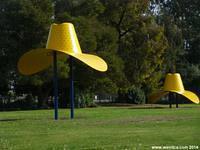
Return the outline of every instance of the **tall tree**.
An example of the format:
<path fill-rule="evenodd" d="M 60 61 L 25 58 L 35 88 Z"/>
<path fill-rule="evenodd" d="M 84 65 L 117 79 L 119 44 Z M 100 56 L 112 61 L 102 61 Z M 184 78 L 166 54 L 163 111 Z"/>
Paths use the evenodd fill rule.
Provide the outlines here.
<path fill-rule="evenodd" d="M 200 42 L 199 44 L 200 38 L 199 33 L 200 29 L 199 24 L 200 26 L 200 15 L 199 17 L 200 11 L 199 9 L 200 5 L 200 1 L 198 0 L 193 0 L 191 1 L 187 0 L 183 1 L 179 0 L 171 1 L 173 0 L 161 0 L 155 1 L 157 0 L 151 2 L 154 10 L 154 13 L 157 9 L 156 13 L 158 20 L 158 22 L 165 25 L 165 33 L 167 37 L 169 45 L 170 45 L 170 49 L 168 49 L 168 54 L 165 58 L 169 60 L 177 60 L 175 61 L 167 61 L 169 62 L 173 62 L 174 66 L 177 66 L 177 71 L 182 73 L 184 78 L 187 80 L 188 78 L 192 81 L 193 76 L 188 76 L 190 73 L 192 68 L 194 72 L 198 72 L 200 60 L 200 55 L 199 51 L 200 47 L 199 48 Z"/>
<path fill-rule="evenodd" d="M 6 81 L 12 84 L 11 86 L 18 87 L 23 83 L 19 81 L 23 78 L 27 78 L 18 74 L 17 67 L 17 62 L 20 56 L 25 52 L 31 49 L 39 47 L 45 47 L 45 45 L 48 33 L 49 27 L 52 21 L 53 11 L 52 4 L 51 0 L 29 0 L 31 1 L 23 0 L 2 0 L 0 3 L 0 23 L 1 21 L 0 28 L 1 28 L 0 33 L 1 34 L 0 41 L 0 55 L 1 63 L 0 67 L 1 77 L 0 75 L 1 81 Z M 32 80 L 33 82 L 37 80 Z"/>
<path fill-rule="evenodd" d="M 130 84 L 141 87 L 145 87 L 149 86 L 149 90 L 158 86 L 158 82 L 160 79 L 160 72 L 163 60 L 164 52 L 167 46 L 167 42 L 165 37 L 163 28 L 156 24 L 153 17 L 148 13 L 149 1 L 145 0 L 141 1 L 131 0 L 125 0 L 127 1 L 121 0 L 110 0 L 106 1 L 102 0 L 102 2 L 106 9 L 103 15 L 102 14 L 102 19 L 105 23 L 110 25 L 115 28 L 118 34 L 118 53 L 124 62 L 125 66 L 124 70 L 126 77 Z"/>
<path fill-rule="evenodd" d="M 56 22 L 71 22 L 75 25 L 77 33 L 80 43 L 83 52 L 87 52 L 91 53 L 96 54 L 104 58 L 108 64 L 109 68 L 107 72 L 103 74 L 87 68 L 86 66 L 80 63 L 76 63 L 75 68 L 75 75 L 76 85 L 79 89 L 83 91 L 88 89 L 96 93 L 100 92 L 103 93 L 109 92 L 110 93 L 117 93 L 117 87 L 120 83 L 122 86 L 124 79 L 122 70 L 123 68 L 123 61 L 118 57 L 116 52 L 117 44 L 117 34 L 115 29 L 101 22 L 98 18 L 103 12 L 105 8 L 100 1 L 96 0 L 83 0 L 79 1 L 73 0 L 55 0 L 55 18 Z M 104 86 L 107 85 L 107 88 Z"/>
<path fill-rule="evenodd" d="M 163 18 L 163 22 L 165 33 L 166 38 L 167 36 L 168 45 L 169 45 L 166 51 L 165 55 L 165 59 L 164 63 L 165 65 L 165 69 L 164 67 L 165 72 L 169 72 L 173 73 L 177 72 L 177 68 L 179 68 L 180 64 L 181 64 L 186 61 L 184 58 L 184 56 L 186 53 L 183 46 L 183 41 L 182 32 L 180 28 L 174 23 L 173 18 L 172 20 L 170 16 L 166 16 Z"/>
<path fill-rule="evenodd" d="M 199 17 L 200 9 L 199 11 L 200 1 L 198 0 L 194 0 L 190 1 L 188 0 L 184 1 L 178 0 L 175 1 L 167 0 L 165 1 L 157 1 L 157 3 L 160 9 L 161 10 L 159 11 L 168 16 L 171 16 L 172 19 L 177 26 L 182 31 L 183 39 L 184 43 L 183 41 L 184 49 L 187 51 L 188 55 L 187 60 L 192 63 L 194 64 L 198 64 L 199 62 L 199 33 L 200 27 L 199 29 L 200 19 L 200 15 Z"/>

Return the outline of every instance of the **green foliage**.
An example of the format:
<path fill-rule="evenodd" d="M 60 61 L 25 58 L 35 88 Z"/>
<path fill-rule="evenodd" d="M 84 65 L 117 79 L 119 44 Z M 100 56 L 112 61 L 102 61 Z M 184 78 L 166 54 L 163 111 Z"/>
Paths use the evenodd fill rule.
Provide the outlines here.
<path fill-rule="evenodd" d="M 169 14 L 173 16 L 175 19 L 176 23 L 182 31 L 183 32 L 184 46 L 188 53 L 188 55 L 187 59 L 188 59 L 190 63 L 198 64 L 200 62 L 199 59 L 200 54 L 199 51 L 199 33 L 200 29 L 199 28 L 200 22 L 200 18 L 199 14 L 200 10 L 199 11 L 200 3 L 198 0 L 193 0 L 189 1 L 187 0 L 185 1 L 176 1 L 178 2 L 171 1 L 167 1 L 168 9 L 170 10 Z"/>
<path fill-rule="evenodd" d="M 124 103 L 140 104 L 144 104 L 146 99 L 146 97 L 144 91 L 139 87 L 132 86 L 132 87 L 125 89 L 119 89 L 118 91 L 118 95 L 117 102 L 123 103 L 126 102 Z"/>
<path fill-rule="evenodd" d="M 97 79 L 96 83 L 96 87 L 94 88 L 98 89 L 95 91 L 98 93 L 104 94 L 108 93 L 113 94 L 114 92 L 114 94 L 116 93 L 118 88 L 116 84 L 111 79 L 107 78 L 99 78 L 101 79 Z"/>
<path fill-rule="evenodd" d="M 185 63 L 183 64 L 182 64 L 178 70 L 181 73 L 185 87 L 185 88 L 190 89 L 196 91 L 196 93 L 199 93 L 199 88 L 198 88 L 200 85 L 200 69 L 199 65 L 193 65 L 192 63 L 192 65 L 189 63 Z"/>
<path fill-rule="evenodd" d="M 28 94 L 25 98 L 23 104 L 24 102 L 24 107 L 27 109 L 33 109 L 37 108 L 37 105 L 33 96 L 31 95 L 33 94 Z"/>
<path fill-rule="evenodd" d="M 38 96 L 38 100 L 39 102 L 38 106 L 41 107 L 47 107 L 47 100 L 49 95 L 53 95 L 51 93 L 53 89 L 53 80 L 52 82 L 53 76 L 53 70 L 51 66 L 47 71 L 44 71 L 34 75 L 30 76 L 19 76 L 16 80 L 15 90 L 17 94 L 23 94 L 30 93 L 35 96 Z M 68 74 L 69 70 L 68 64 L 66 64 L 66 61 L 62 60 L 60 61 L 58 61 L 58 76 L 60 80 L 66 82 L 66 78 L 68 78 Z M 65 86 L 66 85 L 59 82 L 59 88 L 64 88 Z"/>
<path fill-rule="evenodd" d="M 158 22 L 165 22 L 166 28 L 167 29 L 169 34 L 166 34 L 166 35 L 168 39 L 172 54 L 172 57 L 180 57 L 179 64 L 174 64 L 178 68 L 180 63 L 183 63 L 184 60 L 187 64 L 189 61 L 189 63 L 198 65 L 199 63 L 199 55 L 200 57 L 199 50 L 199 25 L 200 21 L 199 10 L 200 2 L 197 0 L 187 1 L 189 0 L 183 1 L 179 1 L 181 0 L 175 1 L 167 0 L 165 1 L 156 1 L 154 6 L 158 5 L 157 6 L 160 10 L 158 14 Z M 185 53 L 185 56 L 179 56 L 179 52 L 184 53 Z"/>
<path fill-rule="evenodd" d="M 100 14 L 104 11 L 104 7 L 99 1 L 95 0 L 87 1 L 83 0 L 78 3 L 77 1 L 56 1 L 55 9 L 56 9 L 55 19 L 57 22 L 68 21 L 70 20 L 75 26 L 82 50 L 84 52 L 95 54 L 103 58 L 108 62 L 109 68 L 108 72 L 103 74 L 90 69 L 83 64 L 79 63 L 79 61 L 75 61 L 75 68 L 74 70 L 75 74 L 75 78 L 78 89 L 82 91 L 89 90 L 97 93 L 102 92 L 116 93 L 118 85 L 122 85 L 125 79 L 123 71 L 123 62 L 116 52 L 117 44 L 117 34 L 115 29 L 101 22 L 98 18 Z M 58 16 L 65 16 L 67 13 L 69 17 L 64 20 Z M 107 89 L 104 85 L 108 85 Z M 62 9 L 58 9 L 61 7 Z"/>
<path fill-rule="evenodd" d="M 54 0 L 55 4 L 55 20 L 59 22 L 72 21 L 70 20 L 74 17 L 82 17 L 80 16 L 86 17 L 92 19 L 90 18 L 96 17 L 104 11 L 104 7 L 103 6 L 100 2 L 99 0 Z"/>
<path fill-rule="evenodd" d="M 199 11 L 200 1 L 196 0 L 188 1 L 189 0 L 184 1 L 178 0 L 174 1 L 170 0 L 166 0 L 164 1 L 151 1 L 151 7 L 152 11 L 156 17 L 159 24 L 164 26 L 164 33 L 167 39 L 168 43 L 168 47 L 165 53 L 164 58 L 164 62 L 163 71 L 164 73 L 169 72 L 180 72 L 182 76 L 184 84 L 187 89 L 191 89 L 193 91 L 199 92 L 199 68 L 199 60 L 200 55 L 199 50 L 199 19 L 200 21 Z"/>
<path fill-rule="evenodd" d="M 44 44 L 46 41 L 48 31 L 48 27 L 51 22 L 51 18 L 53 9 L 51 5 L 51 1 L 49 0 L 40 0 L 36 2 L 36 1 L 32 0 L 28 1 L 24 0 L 18 0 L 20 1 L 12 0 L 8 1 L 6 0 L 2 0 L 1 3 L 0 7 L 1 32 L 1 44 L 3 49 L 4 57 L 8 59 L 14 61 L 10 65 L 15 68 L 16 67 L 16 63 L 19 57 L 20 56 L 28 49 L 34 48 L 40 46 L 45 46 Z"/>
<path fill-rule="evenodd" d="M 125 41 L 126 42 L 124 45 L 125 49 L 122 55 L 125 61 L 125 65 L 126 67 L 125 69 L 126 75 L 129 81 L 133 84 L 137 85 L 146 84 L 145 81 L 154 74 L 158 74 L 160 71 L 161 66 L 162 68 L 163 58 L 164 53 L 166 46 L 166 42 L 162 29 L 158 27 L 156 29 L 155 24 L 153 28 L 152 29 L 153 23 L 150 27 L 140 29 L 131 35 L 130 35 L 126 38 L 129 39 L 129 42 Z M 145 29 L 146 28 L 147 32 L 146 33 Z M 147 39 L 145 41 L 145 38 L 149 38 Z"/>
<path fill-rule="evenodd" d="M 146 100 L 145 94 L 141 89 L 141 88 L 136 87 L 132 87 L 128 89 L 128 101 L 131 103 L 140 104 L 144 104 L 145 102 L 145 98 Z"/>
<path fill-rule="evenodd" d="M 106 9 L 103 14 L 101 20 L 116 29 L 118 38 L 118 44 L 117 53 L 123 61 L 124 65 L 125 80 L 122 81 L 127 81 L 126 86 L 133 85 L 147 87 L 145 86 L 152 85 L 148 87 L 151 90 L 159 86 L 158 82 L 160 81 L 161 68 L 163 64 L 163 59 L 165 51 L 167 47 L 167 40 L 164 35 L 164 29 L 155 23 L 154 19 L 148 13 L 148 9 L 149 3 L 146 1 L 137 1 L 131 0 L 125 1 L 119 0 L 115 1 L 111 0 L 109 1 L 102 1 Z M 153 79 L 153 83 L 149 82 Z"/>
<path fill-rule="evenodd" d="M 172 18 L 172 17 L 169 16 L 168 17 L 167 14 L 163 15 L 163 19 L 164 29 L 165 32 L 164 33 L 167 39 L 168 43 L 168 47 L 165 53 L 164 60 L 164 70 L 167 72 L 176 72 L 177 68 L 179 68 L 179 65 L 184 61 L 186 61 L 183 58 L 186 53 L 183 47 L 183 41 L 182 32 L 180 28 L 176 25 Z"/>
<path fill-rule="evenodd" d="M 142 97 L 143 93 L 148 94 L 155 89 L 160 88 L 160 82 L 166 72 L 171 71 L 175 72 L 177 68 L 183 69 L 181 65 L 186 62 L 191 62 L 191 55 L 196 47 L 198 52 L 198 22 L 196 12 L 190 17 L 187 15 L 193 12 L 187 12 L 180 4 L 180 9 L 174 9 L 178 7 L 173 1 L 161 1 L 157 14 L 153 14 L 149 11 L 150 5 L 150 1 L 144 0 L 139 1 L 133 0 L 37 0 L 18 0 L 2 0 L 0 3 L 0 12 L 1 30 L 0 45 L 2 45 L 0 52 L 0 57 L 1 61 L 0 65 L 1 93 L 7 93 L 10 87 L 14 87 L 16 94 L 25 94 L 30 93 L 34 96 L 38 96 L 40 106 L 47 104 L 47 97 L 52 94 L 52 67 L 46 70 L 33 76 L 27 77 L 19 75 L 16 69 L 17 62 L 20 56 L 25 52 L 31 49 L 45 46 L 50 24 L 53 23 L 72 22 L 75 26 L 78 38 L 83 52 L 97 55 L 103 58 L 108 64 L 108 71 L 104 73 L 98 72 L 92 69 L 76 60 L 74 64 L 75 84 L 76 88 L 82 93 L 85 91 L 90 91 L 91 93 L 114 94 L 121 88 L 125 91 L 125 97 L 127 97 L 127 89 L 134 87 L 138 87 L 132 90 Z M 66 99 L 67 91 L 69 90 L 68 81 L 69 66 L 68 65 L 68 58 L 58 61 L 59 90 L 62 101 Z M 198 66 L 198 60 L 195 54 L 195 66 Z M 187 2 L 176 2 L 186 6 Z M 184 50 L 187 49 L 189 56 Z M 194 0 L 197 6 L 199 3 Z M 189 67 L 186 72 L 190 72 Z M 82 97 L 89 97 L 86 92 L 86 96 Z M 179 12 L 183 12 L 184 16 Z M 191 11 L 188 5 L 188 10 Z M 188 33 L 191 32 L 194 36 Z M 178 12 L 173 14 L 172 12 Z"/>
<path fill-rule="evenodd" d="M 77 104 L 79 108 L 92 107 L 96 107 L 96 104 L 94 102 L 94 94 L 88 91 L 83 91 L 85 92 L 78 93 L 75 99 Z"/>
<path fill-rule="evenodd" d="M 11 83 L 10 87 L 14 86 L 16 90 L 20 87 L 21 91 L 27 92 L 26 87 L 35 86 L 40 86 L 44 83 L 47 82 L 48 78 L 43 77 L 42 74 L 33 77 L 29 79 L 23 76 L 19 75 L 16 66 L 17 66 L 17 62 L 20 56 L 25 52 L 31 49 L 38 47 L 45 47 L 45 43 L 48 35 L 49 25 L 52 21 L 51 17 L 53 16 L 53 9 L 52 5 L 51 0 L 29 0 L 31 1 L 23 0 L 12 0 L 6 1 L 8 0 L 2 0 L 0 3 L 0 23 L 1 21 L 0 29 L 1 27 L 0 34 L 1 34 L 0 41 L 1 48 L 0 49 L 0 57 L 1 61 L 0 66 L 0 71 L 2 75 L 0 76 L 0 80 L 4 80 L 6 78 L 8 81 L 5 80 L 7 84 Z M 22 84 L 28 86 L 21 86 Z M 33 90 L 31 92 L 35 93 Z M 24 82 L 29 81 L 26 83 Z"/>

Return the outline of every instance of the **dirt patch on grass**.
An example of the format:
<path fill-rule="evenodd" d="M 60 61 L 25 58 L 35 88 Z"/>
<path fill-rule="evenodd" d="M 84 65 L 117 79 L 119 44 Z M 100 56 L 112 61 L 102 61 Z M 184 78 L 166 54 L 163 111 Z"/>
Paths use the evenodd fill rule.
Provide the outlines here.
<path fill-rule="evenodd" d="M 164 109 L 169 109 L 169 104 L 138 104 L 122 103 L 98 103 L 98 106 L 109 107 L 118 107 L 122 108 L 137 109 L 162 109 L 166 108 Z M 198 108 L 200 109 L 199 105 L 189 104 L 179 104 L 179 108 Z M 176 108 L 175 104 L 173 104 L 171 109 L 176 109 L 175 106 Z"/>
<path fill-rule="evenodd" d="M 169 105 L 159 104 L 136 104 L 122 103 L 100 103 L 97 105 L 105 107 L 119 107 L 123 108 L 138 109 L 148 109 L 163 108 L 169 108 Z"/>
<path fill-rule="evenodd" d="M 180 116 L 182 117 L 178 116 L 146 116 L 142 117 L 134 117 L 122 118 L 114 119 L 103 121 L 101 121 L 94 124 L 99 125 L 107 125 L 111 124 L 116 125 L 114 124 L 119 125 L 134 124 L 152 122 L 160 123 L 161 122 L 178 121 L 185 120 L 189 120 L 193 119 L 193 117 L 185 116 Z"/>

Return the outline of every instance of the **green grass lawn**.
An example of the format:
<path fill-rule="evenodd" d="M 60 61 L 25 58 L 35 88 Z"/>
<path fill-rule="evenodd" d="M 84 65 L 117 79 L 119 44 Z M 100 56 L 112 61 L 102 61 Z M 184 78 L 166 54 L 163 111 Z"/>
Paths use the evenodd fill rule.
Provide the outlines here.
<path fill-rule="evenodd" d="M 39 150 L 48 150 L 89 149 L 107 150 L 114 149 L 118 150 L 125 149 L 137 149 L 141 150 L 148 149 L 155 145 L 162 146 L 184 146 L 191 145 L 200 146 L 200 105 L 185 105 L 178 109 L 160 108 L 155 109 L 145 108 L 137 108 L 129 106 L 127 107 L 103 107 L 80 109 L 75 109 L 75 120 L 69 120 L 69 110 L 61 109 L 59 111 L 59 121 L 53 121 L 53 110 L 18 111 L 6 112 L 0 112 L 0 150 L 4 149 L 21 150 L 32 150 L 30 149 Z"/>

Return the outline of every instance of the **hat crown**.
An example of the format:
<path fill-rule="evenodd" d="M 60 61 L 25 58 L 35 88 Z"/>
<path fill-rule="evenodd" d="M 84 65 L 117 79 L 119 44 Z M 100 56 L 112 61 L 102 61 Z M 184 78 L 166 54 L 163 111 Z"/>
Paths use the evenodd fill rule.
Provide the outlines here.
<path fill-rule="evenodd" d="M 47 42 L 46 47 L 48 49 L 62 51 L 66 51 L 66 52 L 74 54 L 75 53 L 82 53 L 77 36 L 74 28 L 73 24 L 69 23 L 55 24 L 55 23 L 51 25 L 50 31 L 49 33 Z"/>
<path fill-rule="evenodd" d="M 172 91 L 181 92 L 179 93 L 184 92 L 184 88 L 181 77 L 179 73 L 173 73 L 175 74 L 168 73 L 165 79 L 164 86 L 164 91 L 170 91 L 174 92 Z"/>

